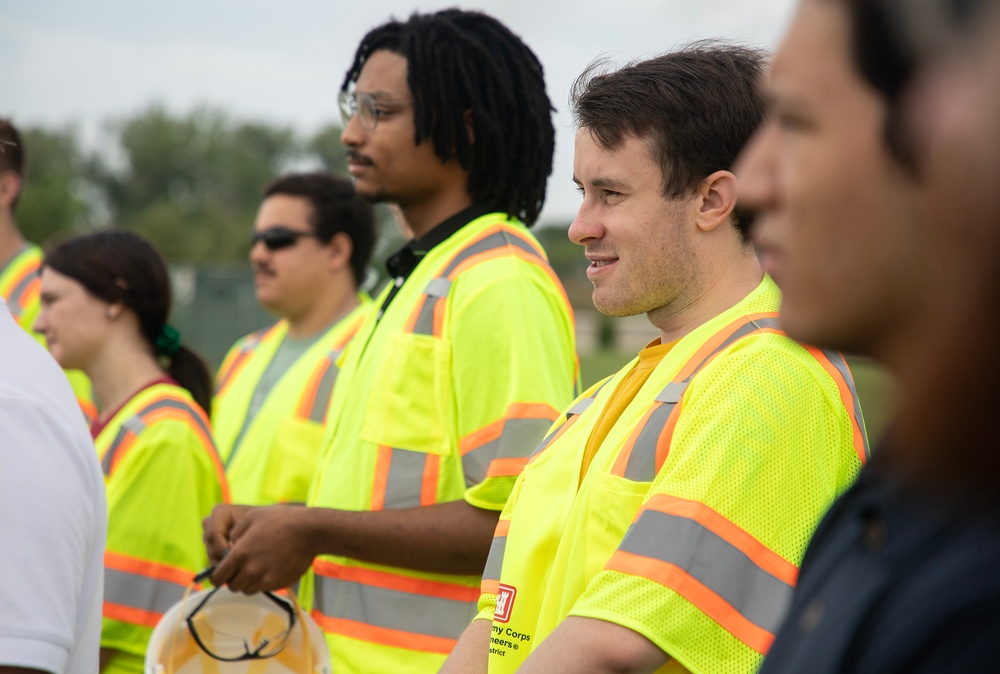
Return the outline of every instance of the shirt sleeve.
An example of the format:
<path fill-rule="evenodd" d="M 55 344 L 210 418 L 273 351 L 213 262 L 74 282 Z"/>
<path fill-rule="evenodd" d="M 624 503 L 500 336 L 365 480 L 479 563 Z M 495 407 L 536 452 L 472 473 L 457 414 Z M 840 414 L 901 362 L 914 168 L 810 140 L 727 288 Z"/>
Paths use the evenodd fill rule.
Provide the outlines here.
<path fill-rule="evenodd" d="M 724 665 L 735 671 L 756 671 L 786 610 L 804 549 L 815 526 L 833 499 L 849 485 L 861 467 L 852 443 L 849 418 L 832 383 L 803 348 L 775 334 L 746 339 L 711 363 L 695 377 L 680 403 L 681 411 L 667 455 L 621 544 L 578 601 L 570 614 L 607 620 L 641 633 L 688 669 L 719 672 Z"/>
<path fill-rule="evenodd" d="M 103 546 L 104 497 L 94 450 L 86 438 L 82 424 L 79 429 L 68 428 L 66 422 L 16 393 L 0 392 L 0 428 L 4 429 L 0 450 L 0 591 L 0 664 L 33 668 L 53 672 L 66 672 L 71 653 L 96 655 L 96 633 L 90 648 L 76 644 L 91 606 L 99 610 L 100 579 L 87 576 L 100 570 L 94 567 Z"/>
<path fill-rule="evenodd" d="M 188 425 L 180 421 L 162 420 L 144 429 L 117 462 L 108 484 L 109 530 L 105 563 L 106 585 L 102 646 L 142 657 L 152 629 L 165 612 L 182 597 L 194 574 L 207 566 L 207 557 L 202 541 L 202 521 L 223 498 L 219 478 L 210 457 L 211 448 L 207 448 Z"/>
<path fill-rule="evenodd" d="M 573 397 L 577 374 L 573 319 L 558 282 L 538 266 L 513 257 L 478 265 L 464 274 L 456 285 L 451 327 L 452 341 L 452 368 L 459 449 L 468 487 L 464 498 L 479 508 L 501 510 L 527 459 L 558 415 Z"/>

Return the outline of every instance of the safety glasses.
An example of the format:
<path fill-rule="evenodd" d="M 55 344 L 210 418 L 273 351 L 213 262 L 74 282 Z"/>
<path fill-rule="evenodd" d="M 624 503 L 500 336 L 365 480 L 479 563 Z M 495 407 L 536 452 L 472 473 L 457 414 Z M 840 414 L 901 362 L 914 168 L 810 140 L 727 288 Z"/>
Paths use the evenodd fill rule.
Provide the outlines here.
<path fill-rule="evenodd" d="M 286 599 L 270 592 L 264 592 L 255 596 L 260 602 L 270 602 L 271 608 L 266 611 L 267 616 L 261 623 L 241 634 L 231 634 L 212 626 L 209 604 L 220 588 L 216 587 L 203 597 L 185 619 L 195 643 L 209 656 L 222 662 L 232 662 L 272 658 L 282 652 L 289 643 L 295 625 L 298 608 L 293 593 L 288 594 L 292 599 Z M 193 584 L 206 580 L 214 570 L 214 566 L 198 575 Z"/>
<path fill-rule="evenodd" d="M 299 239 L 304 237 L 319 238 L 314 232 L 303 231 L 281 226 L 276 226 L 260 231 L 252 232 L 251 237 L 252 245 L 262 242 L 269 251 L 274 251 L 283 249 L 295 245 Z"/>
<path fill-rule="evenodd" d="M 351 119 L 357 116 L 363 128 L 369 131 L 374 131 L 381 116 L 387 112 L 397 109 L 401 109 L 413 104 L 409 101 L 393 101 L 381 99 L 376 99 L 373 95 L 365 93 L 358 94 L 341 91 L 338 99 L 343 123 L 345 127 Z"/>

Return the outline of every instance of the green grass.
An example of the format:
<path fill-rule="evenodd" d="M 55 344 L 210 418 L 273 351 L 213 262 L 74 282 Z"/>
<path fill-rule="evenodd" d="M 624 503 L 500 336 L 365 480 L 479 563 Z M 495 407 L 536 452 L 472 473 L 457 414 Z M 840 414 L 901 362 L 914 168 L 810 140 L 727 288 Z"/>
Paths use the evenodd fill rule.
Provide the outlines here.
<path fill-rule="evenodd" d="M 861 402 L 870 441 L 873 446 L 886 428 L 891 416 L 894 396 L 892 382 L 885 370 L 868 359 L 848 358 Z M 580 357 L 581 377 L 584 389 L 601 379 L 614 373 L 632 358 L 635 354 L 606 351 L 599 351 Z"/>

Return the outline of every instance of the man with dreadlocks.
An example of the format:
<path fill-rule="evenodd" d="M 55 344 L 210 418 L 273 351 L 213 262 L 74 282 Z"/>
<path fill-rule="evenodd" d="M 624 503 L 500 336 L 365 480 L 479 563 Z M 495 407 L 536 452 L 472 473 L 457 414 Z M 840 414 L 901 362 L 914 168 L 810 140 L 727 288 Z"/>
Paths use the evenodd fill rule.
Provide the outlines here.
<path fill-rule="evenodd" d="M 396 204 L 415 238 L 387 261 L 392 279 L 344 355 L 328 418 L 330 426 L 306 507 L 221 507 L 206 522 L 206 543 L 218 566 L 211 580 L 248 594 L 290 585 L 312 566 L 301 592 L 328 637 L 335 672 L 436 672 L 475 613 L 479 583 L 499 514 L 529 454 L 573 394 L 576 377 L 573 318 L 566 297 L 539 244 L 525 227 L 538 217 L 552 160 L 554 134 L 541 65 L 528 47 L 503 24 L 479 12 L 448 10 L 385 23 L 365 36 L 342 85 L 343 139 L 358 193 L 371 200 Z"/>

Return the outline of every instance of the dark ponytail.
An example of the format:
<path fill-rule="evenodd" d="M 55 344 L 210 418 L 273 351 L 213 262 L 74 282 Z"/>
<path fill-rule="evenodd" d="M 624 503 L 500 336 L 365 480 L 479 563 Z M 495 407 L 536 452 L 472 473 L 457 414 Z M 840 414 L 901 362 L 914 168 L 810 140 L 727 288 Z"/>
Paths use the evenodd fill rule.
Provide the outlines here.
<path fill-rule="evenodd" d="M 194 399 L 207 413 L 210 409 L 213 385 L 210 370 L 203 359 L 181 344 L 179 333 L 167 323 L 172 303 L 172 293 L 166 264 L 157 250 L 143 238 L 129 231 L 108 229 L 91 233 L 61 242 L 46 253 L 44 265 L 80 283 L 92 295 L 108 302 L 121 303 L 137 315 L 142 334 L 152 351 L 172 378 L 189 391 Z"/>

